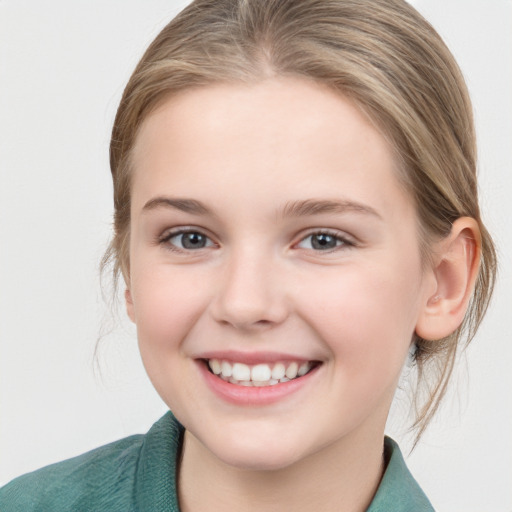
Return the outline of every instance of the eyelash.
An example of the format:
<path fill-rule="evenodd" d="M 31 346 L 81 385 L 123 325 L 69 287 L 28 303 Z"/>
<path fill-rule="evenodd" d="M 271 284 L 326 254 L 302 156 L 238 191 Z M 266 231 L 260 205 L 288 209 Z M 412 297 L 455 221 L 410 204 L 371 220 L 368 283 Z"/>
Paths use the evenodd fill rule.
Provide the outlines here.
<path fill-rule="evenodd" d="M 334 248 L 326 249 L 320 249 L 316 250 L 312 249 L 315 253 L 324 253 L 326 254 L 334 252 L 341 249 L 348 249 L 353 247 L 356 245 L 354 241 L 345 235 L 338 232 L 326 229 L 311 232 L 301 238 L 297 245 L 312 237 L 317 236 L 323 236 L 332 237 L 336 241 L 336 245 Z"/>
<path fill-rule="evenodd" d="M 167 232 L 164 236 L 158 237 L 157 242 L 161 245 L 165 245 L 167 249 L 173 252 L 189 254 L 209 247 L 214 247 L 218 245 L 200 229 L 192 228 L 180 228 L 174 231 Z M 336 242 L 336 246 L 328 249 L 306 249 L 318 253 L 322 253 L 326 254 L 334 252 L 343 248 L 348 249 L 355 247 L 356 243 L 350 238 L 335 231 L 324 229 L 310 232 L 301 238 L 294 246 L 295 247 L 312 237 L 317 236 L 323 236 L 332 237 Z M 172 239 L 186 234 L 197 234 L 209 241 L 209 245 L 195 249 L 181 248 L 169 242 Z"/>
<path fill-rule="evenodd" d="M 195 249 L 180 248 L 170 242 L 171 239 L 187 234 L 197 234 L 203 237 L 208 241 L 212 242 L 209 247 L 217 245 L 212 241 L 210 237 L 200 230 L 195 228 L 180 228 L 176 230 L 168 232 L 161 237 L 159 237 L 157 241 L 160 245 L 164 245 L 167 249 L 173 252 L 182 253 L 187 253 L 194 252 Z M 199 249 L 203 249 L 206 247 L 202 247 Z"/>

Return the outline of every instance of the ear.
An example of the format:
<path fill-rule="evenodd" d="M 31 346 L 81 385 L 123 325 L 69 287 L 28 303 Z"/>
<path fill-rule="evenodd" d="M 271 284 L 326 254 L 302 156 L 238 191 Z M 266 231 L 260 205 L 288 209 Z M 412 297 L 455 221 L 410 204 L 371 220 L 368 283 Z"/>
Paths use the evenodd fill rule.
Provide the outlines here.
<path fill-rule="evenodd" d="M 420 337 L 427 340 L 437 340 L 450 335 L 460 326 L 464 318 L 474 287 L 480 263 L 481 251 L 481 238 L 478 224 L 473 218 L 461 217 L 454 222 L 449 236 L 438 242 L 434 248 L 434 265 L 431 271 L 434 277 L 435 287 L 434 293 L 429 292 L 416 326 L 416 334 Z"/>
<path fill-rule="evenodd" d="M 132 298 L 131 291 L 127 288 L 125 291 L 125 300 L 127 313 L 132 322 L 135 323 L 135 316 L 133 300 Z"/>

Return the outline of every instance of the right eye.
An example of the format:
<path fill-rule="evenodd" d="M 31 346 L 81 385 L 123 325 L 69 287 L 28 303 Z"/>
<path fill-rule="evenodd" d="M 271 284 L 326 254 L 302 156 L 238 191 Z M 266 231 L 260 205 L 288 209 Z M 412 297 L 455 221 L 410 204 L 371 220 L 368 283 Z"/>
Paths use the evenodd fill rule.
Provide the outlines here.
<path fill-rule="evenodd" d="M 188 251 L 202 249 L 215 246 L 214 242 L 204 234 L 198 231 L 188 230 L 182 230 L 169 233 L 161 240 L 161 243 L 169 245 L 171 249 L 181 251 Z"/>

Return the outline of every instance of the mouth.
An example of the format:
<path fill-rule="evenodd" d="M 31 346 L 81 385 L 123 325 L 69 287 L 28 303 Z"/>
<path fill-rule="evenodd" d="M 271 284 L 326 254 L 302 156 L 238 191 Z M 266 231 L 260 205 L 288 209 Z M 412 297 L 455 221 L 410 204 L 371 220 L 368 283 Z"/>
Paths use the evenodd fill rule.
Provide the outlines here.
<path fill-rule="evenodd" d="M 280 361 L 272 363 L 260 363 L 252 365 L 239 362 L 212 358 L 214 359 L 203 359 L 209 373 L 216 376 L 224 381 L 236 386 L 247 387 L 269 387 L 297 380 L 307 375 L 322 364 L 318 361 Z"/>

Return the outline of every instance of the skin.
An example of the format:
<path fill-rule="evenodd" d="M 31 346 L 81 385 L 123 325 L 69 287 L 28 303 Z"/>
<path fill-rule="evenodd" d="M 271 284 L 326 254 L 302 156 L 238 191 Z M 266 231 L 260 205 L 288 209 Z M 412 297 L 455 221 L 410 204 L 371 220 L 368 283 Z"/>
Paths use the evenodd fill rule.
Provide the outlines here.
<path fill-rule="evenodd" d="M 472 220 L 461 221 L 448 240 L 438 247 L 437 266 L 423 270 L 414 205 L 397 178 L 392 150 L 372 123 L 345 98 L 319 85 L 299 79 L 272 79 L 250 86 L 224 84 L 183 92 L 165 102 L 143 122 L 134 151 L 129 272 L 126 295 L 128 314 L 137 327 L 140 350 L 148 375 L 159 394 L 186 428 L 179 480 L 180 507 L 184 510 L 200 510 L 366 510 L 377 488 L 383 471 L 382 449 L 385 422 L 414 331 L 437 335 L 454 329 L 464 313 L 478 257 Z M 211 391 L 198 368 L 198 357 L 211 350 L 234 350 L 253 355 L 281 352 L 322 363 L 305 386 L 274 404 L 258 406 L 230 404 Z M 341 201 L 344 206 L 316 213 L 286 211 L 286 207 L 297 201 Z M 154 199 L 162 198 L 199 200 L 208 212 L 186 211 Z M 182 228 L 208 236 L 205 248 L 183 249 Z M 326 231 L 338 241 L 330 251 L 314 248 L 311 234 Z M 467 263 L 458 274 L 452 268 L 465 258 Z"/>

